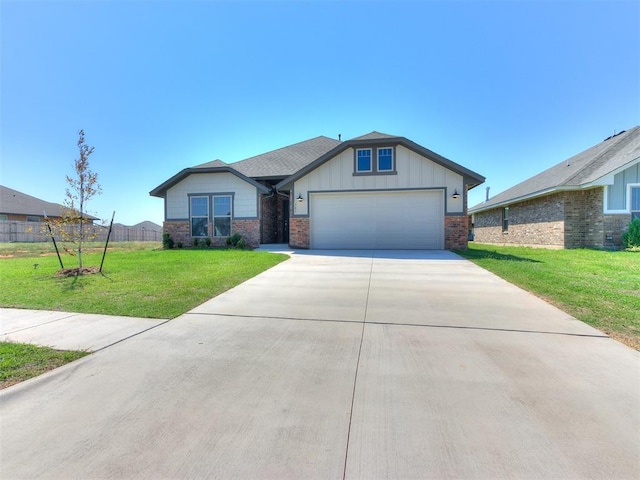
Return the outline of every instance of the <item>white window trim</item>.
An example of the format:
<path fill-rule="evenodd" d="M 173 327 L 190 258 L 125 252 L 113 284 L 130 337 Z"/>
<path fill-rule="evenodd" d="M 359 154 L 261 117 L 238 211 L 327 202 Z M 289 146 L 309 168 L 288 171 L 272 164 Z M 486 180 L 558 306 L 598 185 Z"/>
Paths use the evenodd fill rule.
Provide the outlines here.
<path fill-rule="evenodd" d="M 370 173 L 374 171 L 373 168 L 373 164 L 374 160 L 373 155 L 373 149 L 371 148 L 359 148 L 361 149 L 356 149 L 356 162 L 355 169 L 356 173 Z M 359 161 L 358 152 L 360 152 L 361 151 L 369 151 L 370 169 L 366 170 L 359 169 L 359 164 L 358 159 Z"/>
<path fill-rule="evenodd" d="M 632 188 L 640 188 L 640 183 L 629 183 L 631 184 L 627 184 L 627 209 L 628 213 L 632 213 L 631 205 L 632 199 L 632 197 L 631 192 Z"/>
<path fill-rule="evenodd" d="M 610 210 L 608 207 L 608 193 L 609 185 L 605 186 L 603 194 L 604 195 L 603 202 L 603 214 L 631 214 L 631 189 L 636 187 L 640 187 L 640 183 L 627 183 L 626 202 L 626 206 L 624 209 Z"/>
<path fill-rule="evenodd" d="M 376 163 L 377 171 L 380 172 L 394 172 L 395 170 L 395 158 L 394 151 L 393 147 L 378 147 L 376 153 L 377 153 L 376 158 Z M 391 152 L 391 168 L 389 169 L 381 169 L 380 166 L 380 150 L 384 150 L 390 150 Z"/>

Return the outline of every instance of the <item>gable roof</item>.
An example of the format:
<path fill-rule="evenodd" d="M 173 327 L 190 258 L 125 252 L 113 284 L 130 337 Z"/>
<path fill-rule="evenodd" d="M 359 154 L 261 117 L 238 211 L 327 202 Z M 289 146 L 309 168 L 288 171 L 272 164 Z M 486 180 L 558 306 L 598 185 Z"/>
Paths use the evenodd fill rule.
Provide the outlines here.
<path fill-rule="evenodd" d="M 640 160 L 640 126 L 631 129 L 610 137 L 598 144 L 538 174 L 506 190 L 484 202 L 469 209 L 469 213 L 475 213 L 559 191 L 573 190 L 590 187 L 603 178 L 629 166 L 635 161 Z"/>
<path fill-rule="evenodd" d="M 230 173 L 245 181 L 264 193 L 267 193 L 271 190 L 253 179 L 246 176 L 236 170 L 225 164 L 225 166 L 204 166 L 212 163 L 221 162 L 217 160 L 212 162 L 208 162 L 198 167 L 185 168 L 169 179 L 149 192 L 149 195 L 164 198 L 167 190 L 175 185 L 191 174 L 216 173 Z"/>
<path fill-rule="evenodd" d="M 0 186 L 0 213 L 5 214 L 43 216 L 43 212 L 52 217 L 59 217 L 63 216 L 65 208 L 63 205 L 42 200 L 38 198 L 1 185 Z M 92 220 L 97 220 L 97 218 L 90 215 L 85 214 L 86 217 Z"/>
<path fill-rule="evenodd" d="M 401 145 L 463 176 L 466 184 L 472 188 L 485 181 L 484 177 L 452 161 L 405 138 L 374 131 L 344 142 L 323 136 L 318 137 L 235 162 L 228 164 L 219 159 L 184 169 L 151 191 L 150 195 L 163 198 L 167 190 L 191 174 L 226 172 L 231 173 L 259 188 L 264 193 L 270 192 L 269 188 L 257 182 L 260 180 L 280 181 L 275 187 L 283 188 L 348 148 L 363 146 Z"/>
<path fill-rule="evenodd" d="M 259 179 L 282 179 L 294 173 L 335 147 L 342 142 L 324 136 L 320 136 L 315 138 L 278 149 L 243 160 L 229 164 L 230 166 L 248 177 Z"/>
<path fill-rule="evenodd" d="M 297 180 L 349 148 L 355 148 L 365 146 L 378 146 L 401 145 L 464 177 L 465 184 L 472 188 L 484 182 L 484 177 L 454 162 L 403 137 L 394 136 L 374 131 L 370 133 L 341 143 L 334 148 L 302 168 L 292 175 L 276 185 L 276 188 L 280 189 L 289 186 Z"/>

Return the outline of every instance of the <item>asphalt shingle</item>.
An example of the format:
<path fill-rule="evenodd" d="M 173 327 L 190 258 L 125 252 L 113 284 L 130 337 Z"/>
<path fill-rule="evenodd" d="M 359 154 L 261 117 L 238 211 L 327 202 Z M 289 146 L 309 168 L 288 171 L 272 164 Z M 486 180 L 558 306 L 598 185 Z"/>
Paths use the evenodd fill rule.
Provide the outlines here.
<path fill-rule="evenodd" d="M 474 213 L 528 198 L 547 192 L 574 188 L 585 187 L 603 177 L 624 167 L 640 157 L 640 125 L 611 137 L 596 145 L 528 179 L 469 209 L 469 213 Z"/>

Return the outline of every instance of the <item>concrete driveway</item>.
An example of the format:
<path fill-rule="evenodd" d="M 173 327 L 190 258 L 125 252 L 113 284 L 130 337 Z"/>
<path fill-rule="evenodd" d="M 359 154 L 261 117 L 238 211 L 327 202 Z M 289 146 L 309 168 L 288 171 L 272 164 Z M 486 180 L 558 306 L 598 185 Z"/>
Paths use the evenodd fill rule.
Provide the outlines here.
<path fill-rule="evenodd" d="M 640 474 L 640 355 L 540 300 L 448 252 L 296 252 L 292 258 L 186 314 L 41 377 L 2 391 L 0 478 L 316 478 L 320 479 L 363 478 L 638 478 Z"/>

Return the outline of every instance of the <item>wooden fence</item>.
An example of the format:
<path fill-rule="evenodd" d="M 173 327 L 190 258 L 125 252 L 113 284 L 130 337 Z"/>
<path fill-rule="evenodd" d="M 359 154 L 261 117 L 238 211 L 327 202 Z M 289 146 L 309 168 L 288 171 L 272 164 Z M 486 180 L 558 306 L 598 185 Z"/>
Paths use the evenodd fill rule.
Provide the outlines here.
<path fill-rule="evenodd" d="M 0 243 L 19 242 L 43 242 L 50 241 L 50 236 L 45 233 L 46 224 L 37 222 L 5 221 L 0 221 Z M 120 225 L 114 225 L 111 233 L 110 240 L 115 242 L 128 241 L 162 241 L 162 232 L 143 228 L 128 227 Z M 104 242 L 107 236 L 108 227 L 98 226 L 93 225 L 92 228 L 96 229 L 97 237 L 93 240 Z M 55 240 L 60 241 L 57 235 Z"/>

